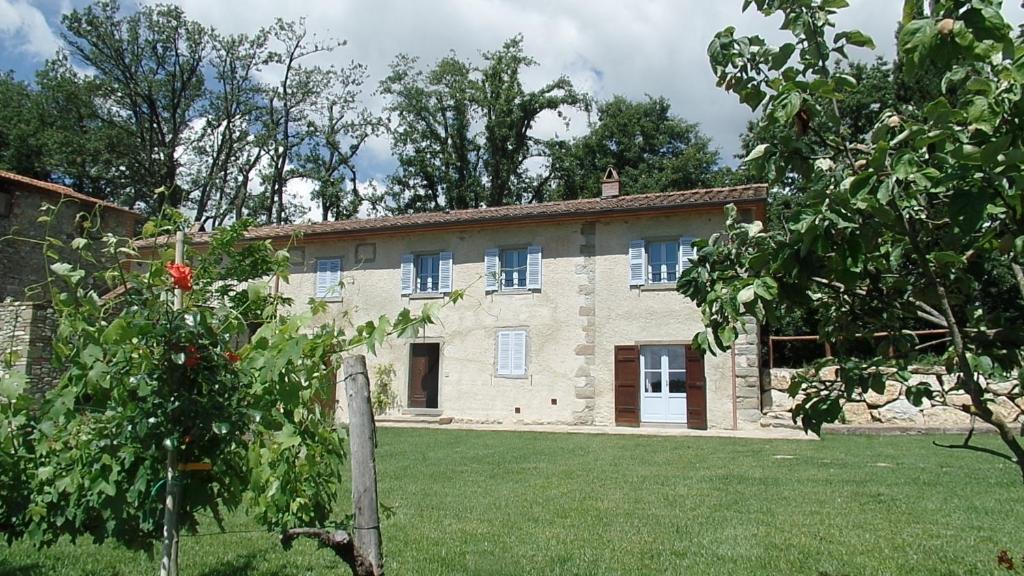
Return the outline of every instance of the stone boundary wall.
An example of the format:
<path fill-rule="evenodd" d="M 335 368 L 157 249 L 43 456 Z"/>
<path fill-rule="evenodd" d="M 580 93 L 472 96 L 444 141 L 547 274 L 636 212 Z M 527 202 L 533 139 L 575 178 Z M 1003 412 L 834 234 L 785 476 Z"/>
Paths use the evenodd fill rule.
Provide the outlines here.
<path fill-rule="evenodd" d="M 12 369 L 27 375 L 27 392 L 39 399 L 49 389 L 55 386 L 60 377 L 59 371 L 52 366 L 52 339 L 56 329 L 56 316 L 48 305 L 38 303 L 18 302 L 7 300 L 0 303 L 0 353 L 6 358 L 12 353 L 15 359 Z"/>
<path fill-rule="evenodd" d="M 857 401 L 847 401 L 841 419 L 836 425 L 863 426 L 867 425 L 942 430 L 965 428 L 971 426 L 971 417 L 959 408 L 972 404 L 970 398 L 961 391 L 948 392 L 956 380 L 940 367 L 912 367 L 910 380 L 905 384 L 893 379 L 886 382 L 883 393 L 868 392 Z M 796 369 L 775 368 L 765 372 L 762 381 L 762 403 L 763 409 L 762 426 L 793 426 L 791 409 L 802 397 L 791 398 L 787 391 Z M 1024 397 L 1016 381 L 984 383 L 993 410 L 1010 424 L 1024 424 Z M 923 399 L 921 406 L 915 406 L 905 398 L 906 387 L 925 383 L 938 393 L 936 400 Z M 836 367 L 822 369 L 823 381 L 836 381 Z M 986 426 L 979 420 L 977 425 Z"/>

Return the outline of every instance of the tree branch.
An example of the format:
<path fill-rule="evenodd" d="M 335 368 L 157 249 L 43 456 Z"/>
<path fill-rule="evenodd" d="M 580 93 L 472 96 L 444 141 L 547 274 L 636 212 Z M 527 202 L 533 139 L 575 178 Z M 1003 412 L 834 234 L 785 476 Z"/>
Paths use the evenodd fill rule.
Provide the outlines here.
<path fill-rule="evenodd" d="M 295 539 L 301 537 L 305 537 L 318 540 L 320 544 L 330 549 L 343 561 L 349 566 L 354 576 L 383 576 L 383 573 L 375 572 L 370 560 L 361 554 L 350 535 L 344 530 L 331 531 L 317 528 L 294 528 L 282 533 L 281 542 L 284 549 L 289 549 Z"/>

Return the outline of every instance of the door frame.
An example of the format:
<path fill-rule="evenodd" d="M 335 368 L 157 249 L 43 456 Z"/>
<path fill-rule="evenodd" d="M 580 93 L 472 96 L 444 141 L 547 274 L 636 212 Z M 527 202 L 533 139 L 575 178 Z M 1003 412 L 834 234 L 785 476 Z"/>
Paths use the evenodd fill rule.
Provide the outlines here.
<path fill-rule="evenodd" d="M 661 367 L 662 375 L 662 391 L 659 395 L 664 403 L 667 412 L 672 397 L 683 400 L 683 411 L 681 420 L 644 420 L 644 406 L 648 395 L 645 389 L 645 362 L 643 354 L 643 347 L 680 347 L 683 353 L 683 372 L 687 375 L 687 349 L 689 344 L 666 343 L 654 344 L 645 343 L 637 344 L 638 354 L 639 382 L 639 417 L 641 423 L 666 424 L 687 424 L 687 411 L 688 401 L 685 382 L 683 393 L 671 393 L 669 386 L 669 380 L 664 378 L 667 373 L 667 369 Z"/>
<path fill-rule="evenodd" d="M 444 357 L 444 339 L 440 337 L 418 337 L 408 341 L 405 354 L 406 364 L 406 376 L 404 380 L 405 388 L 404 395 L 405 407 L 403 412 L 410 414 L 437 414 L 442 410 L 443 402 Z M 438 344 L 438 363 L 437 408 L 414 408 L 409 406 L 411 391 L 412 365 L 412 344 Z"/>
<path fill-rule="evenodd" d="M 636 415 L 639 426 L 646 423 L 641 419 L 642 409 L 641 405 L 643 390 L 642 373 L 639 372 L 640 364 L 640 348 L 644 346 L 684 346 L 684 361 L 687 367 L 687 375 L 689 375 L 689 360 L 692 349 L 692 341 L 676 340 L 636 340 L 632 345 L 636 347 L 638 357 L 637 361 L 638 379 L 636 406 Z M 674 422 L 665 425 L 672 426 L 679 425 L 694 429 L 706 429 L 707 417 L 707 403 L 708 387 L 707 376 L 706 356 L 703 356 L 701 362 L 703 369 L 702 379 L 704 395 L 704 404 L 703 408 L 705 428 L 692 428 L 701 422 L 696 420 L 691 422 L 689 416 L 689 393 L 686 394 L 686 413 L 684 422 Z M 691 379 L 687 378 L 687 387 Z M 651 422 L 650 424 L 657 425 L 658 423 Z"/>

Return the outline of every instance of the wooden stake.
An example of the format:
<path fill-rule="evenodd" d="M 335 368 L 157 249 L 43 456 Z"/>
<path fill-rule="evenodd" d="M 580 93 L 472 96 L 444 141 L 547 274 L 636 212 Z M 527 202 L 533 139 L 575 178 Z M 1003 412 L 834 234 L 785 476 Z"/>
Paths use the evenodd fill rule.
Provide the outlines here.
<path fill-rule="evenodd" d="M 178 515 L 180 507 L 181 487 L 177 478 L 177 459 L 176 450 L 173 445 L 167 446 L 164 528 L 163 537 L 162 557 L 160 567 L 160 576 L 178 576 L 178 548 L 179 542 Z M 177 231 L 176 238 L 175 263 L 182 264 L 184 257 L 184 231 Z M 174 310 L 180 310 L 183 305 L 183 291 L 175 288 L 174 301 Z"/>
<path fill-rule="evenodd" d="M 365 357 L 360 355 L 343 358 L 343 369 L 349 416 L 349 430 L 352 473 L 352 491 L 354 515 L 354 544 L 359 553 L 369 559 L 376 575 L 383 576 L 382 545 L 379 523 L 378 497 L 375 460 L 375 432 Z"/>

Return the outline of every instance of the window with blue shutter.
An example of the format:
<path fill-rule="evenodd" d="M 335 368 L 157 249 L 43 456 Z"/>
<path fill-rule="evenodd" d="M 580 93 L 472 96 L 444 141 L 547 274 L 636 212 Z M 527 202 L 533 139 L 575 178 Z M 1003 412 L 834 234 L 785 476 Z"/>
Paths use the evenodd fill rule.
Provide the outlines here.
<path fill-rule="evenodd" d="M 453 283 L 453 260 L 451 251 L 426 254 L 412 254 L 404 255 L 402 259 L 402 295 L 408 295 L 413 293 L 432 294 L 451 293 Z"/>
<path fill-rule="evenodd" d="M 542 286 L 542 248 L 535 245 L 527 247 L 502 249 L 489 249 L 485 251 L 485 290 L 489 292 L 495 291 L 540 290 Z"/>
<path fill-rule="evenodd" d="M 680 273 L 691 266 L 696 256 L 693 247 L 694 237 L 684 236 L 676 240 L 656 240 L 652 241 L 640 240 L 630 241 L 629 250 L 629 286 L 641 286 L 649 284 L 671 285 L 677 281 Z"/>
<path fill-rule="evenodd" d="M 319 298 L 334 299 L 341 297 L 341 284 L 342 262 L 340 258 L 333 258 L 331 259 L 317 259 L 316 264 L 316 274 L 315 297 Z"/>

